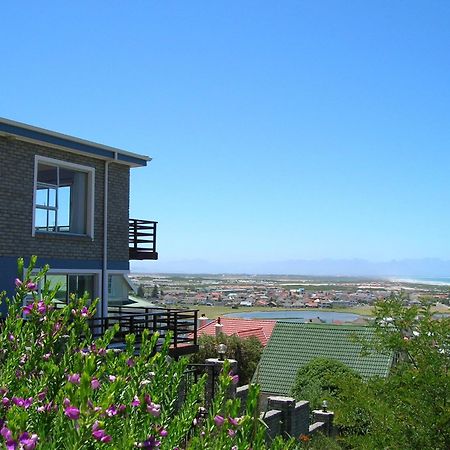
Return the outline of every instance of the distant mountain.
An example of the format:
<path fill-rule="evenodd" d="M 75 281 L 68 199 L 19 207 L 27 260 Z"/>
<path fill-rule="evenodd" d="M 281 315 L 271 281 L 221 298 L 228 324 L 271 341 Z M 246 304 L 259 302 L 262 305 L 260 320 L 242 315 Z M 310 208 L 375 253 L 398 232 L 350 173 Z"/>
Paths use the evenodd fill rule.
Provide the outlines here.
<path fill-rule="evenodd" d="M 417 278 L 450 277 L 450 260 L 444 260 L 433 258 L 424 258 L 422 259 L 406 259 L 377 262 L 361 259 L 350 259 L 292 260 L 260 262 L 212 262 L 205 260 L 197 259 L 173 261 L 166 261 L 162 260 L 148 262 L 144 261 L 132 262 L 131 267 L 132 272 L 173 273 L 203 273 L 207 274 L 230 273 L 255 274 L 282 274 L 328 276 L 354 276 L 377 277 L 400 277 Z"/>

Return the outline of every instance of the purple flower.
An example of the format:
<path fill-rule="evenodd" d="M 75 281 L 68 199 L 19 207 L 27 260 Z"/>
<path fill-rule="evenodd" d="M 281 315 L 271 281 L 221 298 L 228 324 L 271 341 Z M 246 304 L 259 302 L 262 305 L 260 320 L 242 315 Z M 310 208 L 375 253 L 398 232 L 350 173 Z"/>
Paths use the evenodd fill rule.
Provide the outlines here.
<path fill-rule="evenodd" d="M 39 401 L 43 401 L 47 393 L 47 389 L 45 387 L 45 389 L 37 394 L 38 399 Z"/>
<path fill-rule="evenodd" d="M 19 442 L 24 450 L 34 450 L 36 446 L 38 439 L 37 433 L 30 436 L 28 432 L 23 432 L 19 438 Z"/>
<path fill-rule="evenodd" d="M 115 382 L 117 378 L 115 375 L 109 375 L 109 377 L 108 377 L 110 382 Z"/>
<path fill-rule="evenodd" d="M 231 377 L 231 381 L 233 385 L 237 385 L 239 381 L 239 375 L 235 374 L 237 375 L 230 375 Z"/>
<path fill-rule="evenodd" d="M 28 282 L 26 286 L 29 291 L 35 291 L 37 288 L 37 284 L 33 282 Z"/>
<path fill-rule="evenodd" d="M 87 307 L 85 305 L 81 310 L 80 314 L 81 314 L 82 317 L 89 317 L 89 311 Z"/>
<path fill-rule="evenodd" d="M 47 310 L 47 308 L 44 302 L 43 301 L 39 301 L 37 305 L 37 310 L 39 313 L 40 314 L 45 314 Z"/>
<path fill-rule="evenodd" d="M 80 383 L 80 375 L 76 373 L 68 376 L 68 381 L 73 384 L 79 385 Z"/>
<path fill-rule="evenodd" d="M 9 398 L 5 396 L 5 397 L 2 398 L 2 405 L 6 407 L 7 408 L 9 407 L 10 403 L 10 402 Z"/>
<path fill-rule="evenodd" d="M 97 440 L 103 443 L 107 443 L 111 442 L 112 439 L 110 435 L 108 435 L 104 429 L 100 429 L 100 426 L 97 420 L 93 425 L 92 430 L 92 436 Z"/>
<path fill-rule="evenodd" d="M 234 437 L 236 435 L 236 431 L 232 429 L 228 429 L 228 431 L 227 432 L 229 437 Z"/>
<path fill-rule="evenodd" d="M 162 428 L 159 433 L 161 437 L 166 437 L 168 434 L 167 430 L 163 428 Z"/>
<path fill-rule="evenodd" d="M 15 338 L 13 334 L 8 334 L 8 339 L 10 342 L 14 342 L 15 340 Z"/>
<path fill-rule="evenodd" d="M 132 399 L 131 405 L 135 407 L 138 406 L 140 406 L 141 403 L 138 397 L 136 396 L 134 396 L 133 401 Z"/>
<path fill-rule="evenodd" d="M 117 415 L 118 411 L 114 404 L 112 405 L 105 410 L 107 416 L 111 417 Z"/>
<path fill-rule="evenodd" d="M 16 406 L 26 409 L 28 409 L 31 405 L 33 401 L 33 398 L 31 397 L 27 398 L 27 399 L 19 397 L 14 397 L 13 396 L 12 401 Z"/>
<path fill-rule="evenodd" d="M 32 313 L 34 308 L 34 304 L 29 304 L 23 307 L 23 314 L 26 315 L 27 315 Z"/>
<path fill-rule="evenodd" d="M 156 439 L 157 438 L 153 436 L 149 436 L 145 441 L 139 444 L 138 443 L 138 448 L 142 448 L 147 450 L 151 450 L 155 448 L 160 446 L 161 442 Z"/>
<path fill-rule="evenodd" d="M 45 354 L 44 354 L 42 358 L 43 358 L 44 361 L 48 361 L 50 359 L 51 355 L 51 353 L 47 353 Z"/>
<path fill-rule="evenodd" d="M 94 390 L 98 389 L 100 387 L 100 383 L 98 379 L 97 378 L 93 378 L 91 381 L 91 388 Z"/>
<path fill-rule="evenodd" d="M 217 415 L 214 417 L 214 421 L 217 426 L 222 426 L 225 420 L 224 417 L 220 416 L 221 415 Z"/>
<path fill-rule="evenodd" d="M 65 408 L 64 413 L 69 419 L 74 420 L 78 420 L 80 416 L 80 410 L 77 408 L 73 406 L 69 406 Z"/>
<path fill-rule="evenodd" d="M 16 278 L 15 281 L 15 285 L 17 288 L 21 286 L 22 286 L 23 283 L 22 282 L 20 279 Z"/>
<path fill-rule="evenodd" d="M 128 358 L 126 364 L 127 362 L 128 367 L 133 367 L 135 364 L 134 360 L 132 358 Z"/>

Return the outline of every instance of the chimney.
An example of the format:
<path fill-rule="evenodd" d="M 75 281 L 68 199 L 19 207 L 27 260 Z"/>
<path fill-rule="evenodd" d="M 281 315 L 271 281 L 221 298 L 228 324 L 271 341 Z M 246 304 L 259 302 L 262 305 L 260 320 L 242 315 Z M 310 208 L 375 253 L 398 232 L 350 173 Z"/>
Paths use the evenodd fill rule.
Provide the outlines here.
<path fill-rule="evenodd" d="M 222 326 L 220 317 L 218 317 L 217 322 L 215 326 L 215 335 L 217 339 L 223 331 L 223 324 Z"/>

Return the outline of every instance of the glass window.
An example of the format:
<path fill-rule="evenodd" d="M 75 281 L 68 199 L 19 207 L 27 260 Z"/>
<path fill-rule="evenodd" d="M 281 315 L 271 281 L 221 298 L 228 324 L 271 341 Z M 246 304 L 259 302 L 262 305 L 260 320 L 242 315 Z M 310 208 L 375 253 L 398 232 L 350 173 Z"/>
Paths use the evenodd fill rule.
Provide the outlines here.
<path fill-rule="evenodd" d="M 71 295 L 74 294 L 78 298 L 82 298 L 87 291 L 88 295 L 88 299 L 91 301 L 94 297 L 94 279 L 95 275 L 53 274 L 48 274 L 45 279 L 45 281 L 50 283 L 50 288 L 55 288 L 58 284 L 60 287 L 55 299 L 55 301 L 67 304 Z"/>
<path fill-rule="evenodd" d="M 85 171 L 66 167 L 61 165 L 38 161 L 37 169 L 37 179 L 35 201 L 35 230 L 49 232 L 65 232 L 79 234 L 90 234 L 88 229 L 93 220 L 89 215 L 89 206 L 93 199 L 93 193 L 89 183 L 90 168 Z"/>

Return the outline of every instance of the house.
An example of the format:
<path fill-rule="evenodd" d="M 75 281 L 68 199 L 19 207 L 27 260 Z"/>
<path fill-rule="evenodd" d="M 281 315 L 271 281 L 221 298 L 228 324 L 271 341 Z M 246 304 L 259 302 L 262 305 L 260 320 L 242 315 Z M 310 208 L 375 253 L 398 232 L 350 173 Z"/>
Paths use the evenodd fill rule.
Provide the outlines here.
<path fill-rule="evenodd" d="M 87 291 L 93 298 L 102 297 L 102 312 L 107 308 L 109 297 L 127 296 L 130 287 L 123 277 L 129 272 L 129 259 L 157 259 L 157 253 L 154 247 L 141 253 L 136 249 L 129 249 L 129 186 L 130 168 L 146 166 L 149 157 L 110 147 L 4 119 L 0 119 L 0 262 L 2 269 L 0 275 L 0 285 L 10 289 L 16 274 L 16 261 L 18 257 L 38 256 L 39 265 L 50 264 L 51 270 L 47 278 L 52 282 L 62 284 L 60 299 L 65 301 L 69 292 L 81 294 Z M 131 221 L 132 232 L 144 224 L 155 238 L 156 222 Z"/>
<path fill-rule="evenodd" d="M 274 328 L 276 321 L 272 320 L 244 319 L 238 318 L 220 317 L 220 323 L 221 327 L 220 332 L 229 336 L 235 335 L 241 338 L 246 338 L 252 336 L 256 337 L 261 342 L 263 346 L 266 346 Z M 205 334 L 214 336 L 217 332 L 216 327 L 218 321 L 215 320 L 199 327 L 198 334 L 200 335 Z"/>
<path fill-rule="evenodd" d="M 374 376 L 387 377 L 393 362 L 393 355 L 370 352 L 372 353 L 363 352 L 363 344 L 361 340 L 371 340 L 374 336 L 374 329 L 369 327 L 322 324 L 306 324 L 295 322 L 277 322 L 270 339 L 262 354 L 260 362 L 253 381 L 261 385 L 261 392 L 266 395 L 285 395 L 290 396 L 294 385 L 298 369 L 316 357 L 323 357 L 336 359 L 349 366 L 366 379 Z"/>
<path fill-rule="evenodd" d="M 0 118 L 0 289 L 6 289 L 9 295 L 14 291 L 14 280 L 17 275 L 17 257 L 24 257 L 27 263 L 32 255 L 37 255 L 39 268 L 46 264 L 51 267 L 45 279 L 52 285 L 59 283 L 61 287 L 56 300 L 66 304 L 71 293 L 82 296 L 86 291 L 91 299 L 98 298 L 97 317 L 104 324 L 113 303 L 122 309 L 120 299 L 127 299 L 130 286 L 126 278 L 130 260 L 154 260 L 158 258 L 156 247 L 156 221 L 129 218 L 130 168 L 146 167 L 150 157 L 17 122 Z M 173 313 L 167 312 L 167 323 L 173 324 Z M 135 316 L 139 311 L 129 309 L 126 317 Z M 125 315 L 124 310 L 120 309 L 115 315 Z M 141 315 L 139 323 L 145 319 Z M 4 304 L 2 314 L 6 313 Z"/>

